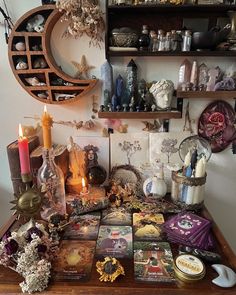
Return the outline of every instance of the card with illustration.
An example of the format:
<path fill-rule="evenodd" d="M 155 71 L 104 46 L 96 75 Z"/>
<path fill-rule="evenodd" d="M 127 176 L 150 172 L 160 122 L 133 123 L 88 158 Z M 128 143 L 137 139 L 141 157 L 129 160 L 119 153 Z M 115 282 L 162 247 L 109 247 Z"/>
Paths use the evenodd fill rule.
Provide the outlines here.
<path fill-rule="evenodd" d="M 108 226 L 102 225 L 104 226 L 100 226 L 97 242 L 96 254 L 99 256 L 110 256 L 118 258 L 128 257 L 131 258 L 132 256 L 132 230 L 131 226 Z"/>
<path fill-rule="evenodd" d="M 77 240 L 82 239 L 95 240 L 97 237 L 99 228 L 100 220 L 100 212 L 96 212 L 88 214 L 87 214 L 74 217 L 69 220 L 73 222 L 68 226 L 66 228 L 63 237 L 63 239 Z"/>
<path fill-rule="evenodd" d="M 175 280 L 173 265 L 173 258 L 171 250 L 169 243 L 163 242 L 134 242 L 134 272 L 135 280 L 139 281 L 156 282 L 174 282 Z"/>
<path fill-rule="evenodd" d="M 56 259 L 54 260 L 52 268 L 53 270 L 53 279 L 58 280 L 80 280 L 84 281 L 89 279 L 91 271 L 95 249 L 96 243 L 95 241 L 76 241 L 62 240 L 60 244 L 60 250 L 58 255 Z"/>
<path fill-rule="evenodd" d="M 134 238 L 137 240 L 160 240 L 162 239 L 162 235 L 161 224 L 165 223 L 164 222 L 164 219 L 163 214 L 147 213 L 141 212 L 139 213 L 134 213 L 133 216 L 133 222 Z"/>
<path fill-rule="evenodd" d="M 132 220 L 132 216 L 130 212 L 129 212 L 124 208 L 120 207 L 118 208 L 112 208 L 106 209 L 102 211 L 102 215 L 101 224 L 106 225 L 131 225 Z"/>

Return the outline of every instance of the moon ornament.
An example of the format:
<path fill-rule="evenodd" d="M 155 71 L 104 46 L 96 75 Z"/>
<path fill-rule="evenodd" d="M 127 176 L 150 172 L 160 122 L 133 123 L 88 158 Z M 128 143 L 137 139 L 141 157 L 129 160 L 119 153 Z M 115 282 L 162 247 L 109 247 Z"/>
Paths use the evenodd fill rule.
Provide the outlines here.
<path fill-rule="evenodd" d="M 54 60 L 50 46 L 50 42 L 52 31 L 55 25 L 61 17 L 64 14 L 57 9 L 56 10 L 55 5 L 43 5 L 29 11 L 20 18 L 13 29 L 8 44 L 9 61 L 13 72 L 16 78 L 23 88 L 32 96 L 36 99 L 44 103 L 55 104 L 63 104 L 76 101 L 94 87 L 97 81 L 96 79 L 75 79 L 63 72 Z M 39 26 L 44 29 L 38 31 L 37 27 L 31 31 L 27 31 L 27 24 L 33 20 L 39 18 L 40 14 L 44 19 L 46 21 Z M 20 69 L 16 68 L 19 58 L 24 59 L 27 65 L 27 69 Z M 15 45 L 19 43 L 20 42 L 25 43 L 25 50 L 17 50 Z M 29 78 L 38 78 L 39 83 L 35 85 L 28 84 Z M 35 67 L 38 61 L 44 61 L 44 67 Z"/>

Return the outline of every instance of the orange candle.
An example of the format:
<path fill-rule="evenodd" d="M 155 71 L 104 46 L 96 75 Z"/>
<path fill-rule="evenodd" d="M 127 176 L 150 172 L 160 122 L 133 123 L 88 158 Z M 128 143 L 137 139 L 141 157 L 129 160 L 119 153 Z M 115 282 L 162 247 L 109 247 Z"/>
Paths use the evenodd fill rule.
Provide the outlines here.
<path fill-rule="evenodd" d="M 51 128 L 53 123 L 53 120 L 49 113 L 48 114 L 47 109 L 45 105 L 44 108 L 44 112 L 41 119 L 43 132 L 43 140 L 44 148 L 46 149 L 50 149 L 52 146 L 51 132 Z"/>
<path fill-rule="evenodd" d="M 27 138 L 23 136 L 23 133 L 22 128 L 20 123 L 19 126 L 19 136 L 18 140 L 19 156 L 20 160 L 21 174 L 30 174 L 30 162 L 29 155 L 28 140 Z"/>

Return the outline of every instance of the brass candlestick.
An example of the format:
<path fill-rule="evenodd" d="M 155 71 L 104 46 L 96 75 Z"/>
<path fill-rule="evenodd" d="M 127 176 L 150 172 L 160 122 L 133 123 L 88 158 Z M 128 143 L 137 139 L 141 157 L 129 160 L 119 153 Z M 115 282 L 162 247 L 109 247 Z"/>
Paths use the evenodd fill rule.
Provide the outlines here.
<path fill-rule="evenodd" d="M 14 195 L 15 199 L 9 203 L 15 204 L 13 205 L 15 206 L 10 209 L 14 211 L 13 215 L 17 214 L 18 218 L 21 216 L 33 218 L 35 216 L 40 212 L 42 205 L 43 199 L 43 195 L 39 189 L 34 185 L 31 185 L 32 181 L 32 176 L 29 172 L 28 174 L 23 174 L 21 175 L 22 181 L 25 185 L 25 189 L 23 191 L 20 187 L 19 191 L 20 191 L 19 195 L 15 194 Z"/>

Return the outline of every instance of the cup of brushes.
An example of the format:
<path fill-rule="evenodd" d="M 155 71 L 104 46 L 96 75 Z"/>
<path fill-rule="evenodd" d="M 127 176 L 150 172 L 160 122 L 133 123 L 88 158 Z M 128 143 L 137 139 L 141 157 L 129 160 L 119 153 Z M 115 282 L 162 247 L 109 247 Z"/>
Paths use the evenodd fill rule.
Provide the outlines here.
<path fill-rule="evenodd" d="M 206 178 L 206 158 L 204 155 L 198 156 L 197 149 L 192 152 L 188 151 L 186 155 L 184 160 L 184 164 L 181 170 L 172 172 L 172 182 L 171 197 L 173 201 L 177 203 L 181 203 L 187 209 L 192 209 L 196 208 L 197 209 L 202 207 L 204 201 L 204 197 Z"/>

